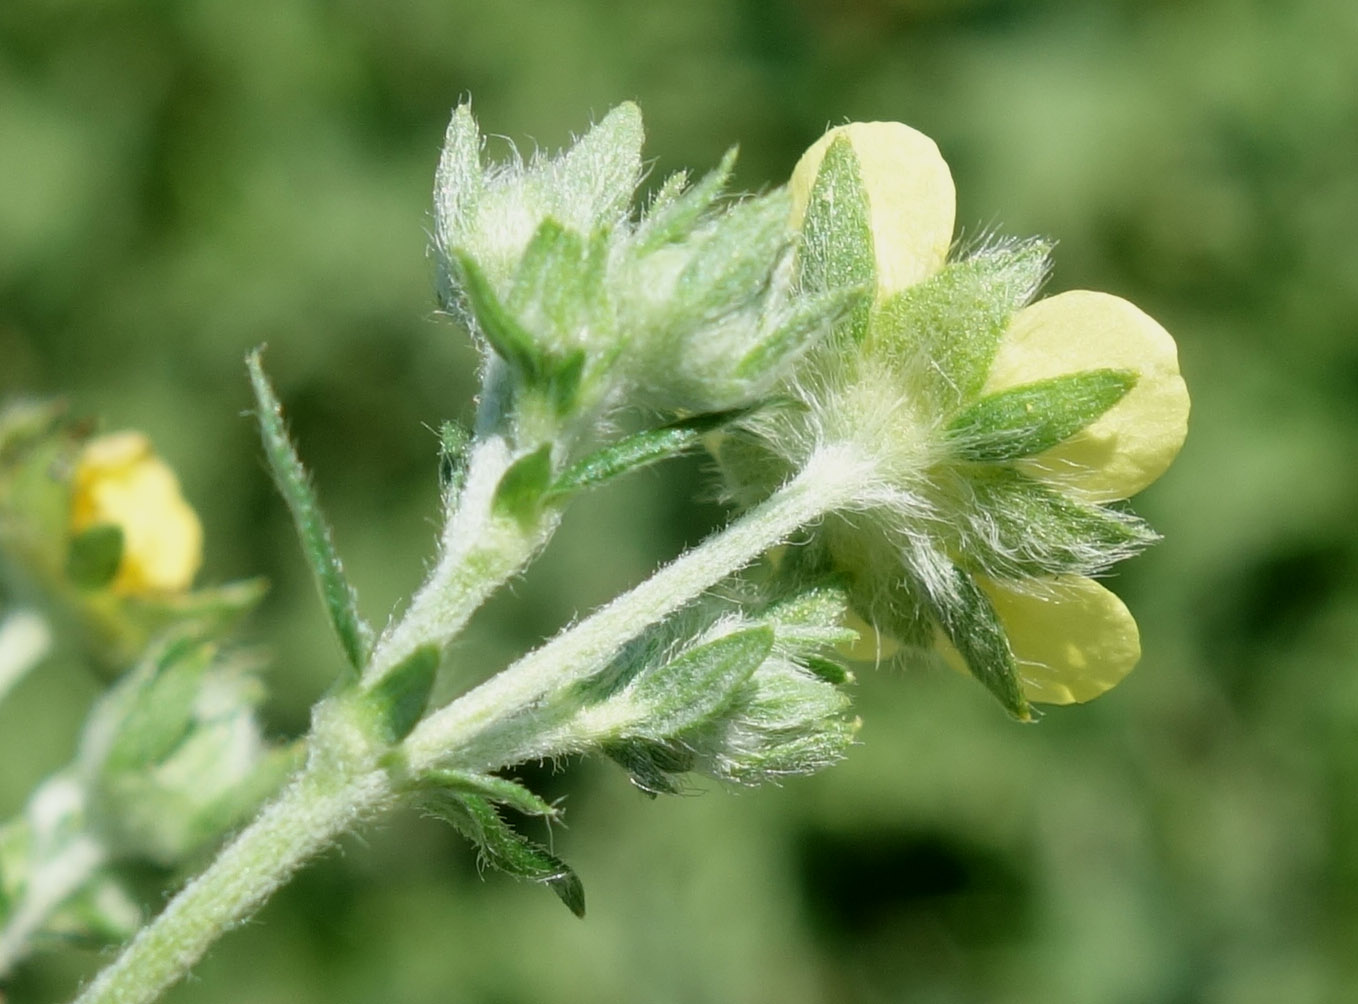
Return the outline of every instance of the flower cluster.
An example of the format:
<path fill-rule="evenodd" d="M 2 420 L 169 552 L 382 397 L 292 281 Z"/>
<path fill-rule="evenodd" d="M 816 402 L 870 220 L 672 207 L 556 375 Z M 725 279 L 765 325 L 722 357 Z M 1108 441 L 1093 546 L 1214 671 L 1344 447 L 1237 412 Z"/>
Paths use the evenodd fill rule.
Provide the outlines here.
<path fill-rule="evenodd" d="M 883 635 L 912 647 L 940 647 L 951 662 L 977 676 L 1018 718 L 1031 718 L 1030 702 L 1066 703 L 1091 699 L 1122 680 L 1140 656 L 1136 624 L 1119 599 L 1092 578 L 1156 539 L 1149 527 L 1116 503 L 1145 487 L 1165 470 L 1183 442 L 1189 404 L 1172 339 L 1158 324 L 1124 299 L 1078 290 L 1030 303 L 1046 275 L 1048 248 L 1040 242 L 1001 242 L 949 259 L 954 222 L 954 183 L 933 141 L 900 123 L 861 123 L 833 129 L 805 154 L 792 175 L 793 214 L 802 232 L 796 275 L 807 292 L 868 287 L 872 298 L 849 313 L 779 389 L 801 405 L 754 415 L 719 443 L 718 456 L 734 495 L 749 500 L 762 496 L 825 445 L 847 445 L 869 460 L 873 474 L 849 511 L 827 518 L 791 558 L 797 564 L 847 573 L 855 609 Z"/>
<path fill-rule="evenodd" d="M 483 140 L 467 105 L 457 108 L 451 120 L 436 180 L 434 253 L 439 266 L 442 306 L 462 316 L 490 348 L 487 399 L 514 413 L 513 427 L 521 448 L 589 424 L 610 407 L 692 414 L 738 408 L 757 402 L 844 306 L 842 293 L 810 298 L 794 297 L 788 196 L 783 190 L 743 201 L 722 198 L 735 160 L 733 150 L 713 172 L 692 184 L 682 171 L 666 179 L 642 214 L 631 210 L 642 173 L 640 111 L 631 103 L 619 105 L 566 152 L 490 165 L 482 161 Z"/>

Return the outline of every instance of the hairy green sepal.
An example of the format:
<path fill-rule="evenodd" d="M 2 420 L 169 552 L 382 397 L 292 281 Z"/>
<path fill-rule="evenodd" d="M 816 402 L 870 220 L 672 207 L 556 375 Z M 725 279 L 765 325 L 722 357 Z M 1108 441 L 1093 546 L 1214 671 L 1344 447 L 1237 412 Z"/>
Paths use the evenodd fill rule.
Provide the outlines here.
<path fill-rule="evenodd" d="M 972 675 L 984 685 L 1014 717 L 1022 721 L 1032 721 L 1032 714 L 1019 682 L 1016 663 L 1005 634 L 992 605 L 968 573 L 956 569 L 953 578 L 953 596 L 938 604 L 937 615 L 939 626 L 962 657 Z"/>
<path fill-rule="evenodd" d="M 1008 389 L 983 397 L 954 418 L 947 431 L 956 455 L 961 459 L 979 462 L 999 462 L 1033 456 L 1062 442 L 1091 424 L 1124 397 L 1135 385 L 1138 376 L 1131 370 L 1100 369 L 1066 375 Z"/>

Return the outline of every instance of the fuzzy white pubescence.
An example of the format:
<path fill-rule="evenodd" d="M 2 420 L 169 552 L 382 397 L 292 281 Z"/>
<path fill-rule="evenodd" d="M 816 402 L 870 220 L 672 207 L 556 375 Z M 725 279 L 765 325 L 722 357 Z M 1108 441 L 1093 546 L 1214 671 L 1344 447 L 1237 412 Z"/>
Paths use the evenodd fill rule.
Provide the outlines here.
<path fill-rule="evenodd" d="M 535 156 L 527 165 L 512 149 L 506 163 L 483 165 L 481 138 L 466 106 L 455 111 L 436 179 L 434 253 L 439 263 L 441 303 L 476 332 L 478 324 L 459 274 L 457 258 L 471 259 L 517 323 L 541 350 L 558 359 L 583 350 L 585 361 L 577 412 L 597 422 L 621 407 L 664 414 L 720 411 L 748 406 L 766 398 L 797 358 L 829 330 L 844 297 L 801 298 L 792 279 L 790 203 L 784 190 L 739 200 L 722 196 L 735 156 L 730 153 L 718 168 L 691 186 L 686 175 L 671 176 L 643 212 L 631 212 L 641 173 L 641 122 L 634 106 L 616 108 L 568 150 L 554 157 Z M 488 351 L 487 383 L 505 378 Z M 553 225 L 565 231 L 559 241 L 537 239 Z"/>
<path fill-rule="evenodd" d="M 731 425 L 714 445 L 729 497 L 745 506 L 759 503 L 816 455 L 834 447 L 855 450 L 872 474 L 859 482 L 851 501 L 808 532 L 797 555 L 804 566 L 848 572 L 854 609 L 905 643 L 931 644 L 930 612 L 951 607 L 958 601 L 959 572 L 985 574 L 1022 589 L 1026 582 L 1067 573 L 1096 576 L 1159 539 L 1143 521 L 1121 507 L 1084 502 L 1020 473 L 1012 463 L 979 463 L 960 456 L 964 445 L 948 435 L 948 422 L 975 398 L 940 403 L 938 361 L 919 351 L 919 341 L 906 337 L 885 346 L 875 332 L 856 344 L 838 332 L 812 351 L 774 391 L 794 404 L 761 410 Z M 1000 292 L 1014 311 L 1029 299 L 1036 286 L 1026 281 Z M 1027 245 L 1014 244 L 981 254 L 1022 252 Z"/>
<path fill-rule="evenodd" d="M 853 740 L 858 722 L 848 715 L 849 699 L 837 683 L 843 681 L 834 646 L 855 636 L 839 623 L 847 606 L 841 589 L 825 585 L 796 589 L 771 604 L 766 591 L 738 582 L 728 582 L 725 597 L 712 595 L 639 638 L 610 670 L 629 682 L 585 715 L 595 722 L 612 721 L 605 751 L 630 771 L 637 785 L 652 791 L 680 791 L 679 777 L 691 771 L 721 780 L 747 784 L 817 771 L 842 759 Z M 771 645 L 749 673 L 714 690 L 711 684 L 693 695 L 689 714 L 668 697 L 659 719 L 636 694 L 661 690 L 680 662 L 694 653 L 751 630 L 771 632 Z M 660 724 L 683 720 L 678 729 Z M 841 679 L 826 679 L 827 670 Z"/>

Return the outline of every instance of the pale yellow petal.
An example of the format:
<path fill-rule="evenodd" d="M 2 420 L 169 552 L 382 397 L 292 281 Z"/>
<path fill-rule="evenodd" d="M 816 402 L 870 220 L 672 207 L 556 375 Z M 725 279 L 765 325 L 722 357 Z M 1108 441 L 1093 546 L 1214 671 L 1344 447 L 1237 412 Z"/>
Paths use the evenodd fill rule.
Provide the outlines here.
<path fill-rule="evenodd" d="M 1095 502 L 1129 498 L 1160 476 L 1178 453 L 1186 434 L 1190 399 L 1179 371 L 1176 343 L 1164 328 L 1130 302 L 1105 293 L 1078 290 L 1044 299 L 1019 311 L 1002 339 L 983 394 L 1081 371 L 1107 368 L 1131 370 L 1137 374 L 1137 384 L 1121 401 L 1083 431 L 1037 457 L 1023 462 L 1026 472 Z"/>
<path fill-rule="evenodd" d="M 951 174 L 934 141 L 900 122 L 851 123 L 831 130 L 806 151 L 794 170 L 789 186 L 793 202 L 793 225 L 801 224 L 822 159 L 831 143 L 841 135 L 848 139 L 859 162 L 862 182 L 866 191 L 878 274 L 877 283 L 882 295 L 911 286 L 933 275 L 942 267 L 951 243 L 955 216 L 955 191 Z"/>
<path fill-rule="evenodd" d="M 123 555 L 110 588 L 125 595 L 182 591 L 189 587 L 202 562 L 203 530 L 197 515 L 182 496 L 178 479 L 168 464 L 153 452 L 150 442 L 140 433 L 124 432 L 96 438 L 86 445 L 74 472 L 71 502 L 71 531 L 77 533 L 101 524 L 117 525 L 123 533 Z"/>
<path fill-rule="evenodd" d="M 1134 619 L 1118 596 L 1093 580 L 1082 576 L 1069 575 L 1045 580 L 1028 580 L 1020 588 L 978 576 L 978 584 L 990 599 L 1015 655 L 1022 690 L 1029 701 L 1058 704 L 1078 703 L 1091 700 L 1117 685 L 1135 666 L 1140 656 L 1139 633 Z"/>

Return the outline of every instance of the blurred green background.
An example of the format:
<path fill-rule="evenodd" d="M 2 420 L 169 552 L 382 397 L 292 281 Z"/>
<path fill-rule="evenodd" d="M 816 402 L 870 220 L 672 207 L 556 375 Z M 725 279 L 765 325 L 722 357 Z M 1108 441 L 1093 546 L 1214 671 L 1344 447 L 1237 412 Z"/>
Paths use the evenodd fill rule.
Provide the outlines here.
<path fill-rule="evenodd" d="M 1196 410 L 1180 462 L 1137 505 L 1168 538 L 1115 579 L 1143 627 L 1143 666 L 1113 694 L 1085 708 L 1052 711 L 1037 728 L 1012 725 L 981 689 L 947 673 L 864 672 L 856 691 L 863 743 L 840 768 L 777 788 L 648 801 L 608 765 L 590 762 L 530 773 L 547 795 L 569 794 L 556 848 L 584 877 L 591 911 L 578 923 L 545 890 L 477 872 L 472 853 L 437 823 L 404 815 L 381 822 L 307 870 L 167 999 L 186 1002 L 864 1002 L 1336 1002 L 1358 1000 L 1358 535 L 1358 466 L 1358 7 L 1349 0 L 840 0 L 537 0 L 5 0 L 0 5 L 0 392 L 66 394 L 76 412 L 149 431 L 177 467 L 208 528 L 208 582 L 264 572 L 275 586 L 247 641 L 272 650 L 270 729 L 296 735 L 338 661 L 250 427 L 242 355 L 260 341 L 371 617 L 382 623 L 417 582 L 436 530 L 435 423 L 468 414 L 476 364 L 461 332 L 434 317 L 426 236 L 432 170 L 450 107 L 468 93 L 486 130 L 554 149 L 622 98 L 641 102 L 656 171 L 708 166 L 738 141 L 742 187 L 775 185 L 825 125 L 849 119 L 902 119 L 936 137 L 955 172 L 963 233 L 1045 234 L 1060 240 L 1051 288 L 1102 288 L 1134 299 L 1177 335 Z M 704 476 L 699 463 L 645 475 L 578 505 L 538 568 L 478 618 L 462 655 L 490 669 L 702 536 L 722 511 L 688 501 Z M 34 781 L 64 761 L 95 685 L 80 666 L 57 659 L 0 709 L 0 817 L 13 813 Z M 100 958 L 76 951 L 32 960 L 11 989 L 12 1004 L 64 998 Z"/>

